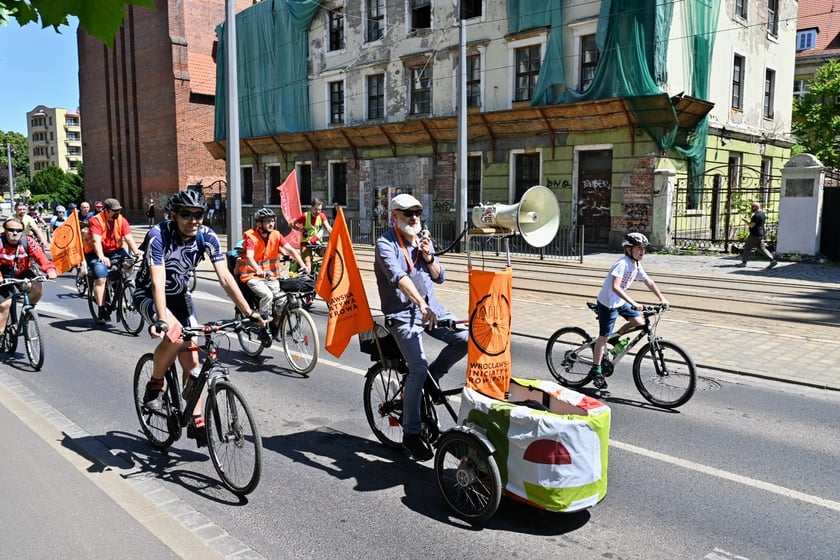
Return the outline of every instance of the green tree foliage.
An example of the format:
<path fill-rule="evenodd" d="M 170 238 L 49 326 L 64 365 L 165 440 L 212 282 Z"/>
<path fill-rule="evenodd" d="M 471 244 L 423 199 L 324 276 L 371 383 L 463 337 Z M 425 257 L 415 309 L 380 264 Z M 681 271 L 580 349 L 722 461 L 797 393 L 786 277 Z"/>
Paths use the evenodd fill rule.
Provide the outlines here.
<path fill-rule="evenodd" d="M 71 174 L 66 173 L 57 166 L 50 166 L 38 172 L 33 176 L 29 186 L 32 201 L 50 201 L 54 200 L 65 206 L 71 202 L 77 202 L 81 200 L 83 192 L 80 182 Z"/>
<path fill-rule="evenodd" d="M 7 185 L 8 166 L 7 149 L 7 143 L 10 144 L 13 151 L 12 161 L 15 174 L 15 181 L 17 182 L 23 177 L 28 177 L 29 171 L 28 141 L 26 137 L 20 133 L 11 131 L 7 132 L 0 131 L 0 177 L 4 178 L 0 182 L 3 186 Z"/>
<path fill-rule="evenodd" d="M 819 69 L 809 85 L 809 91 L 800 99 L 794 100 L 792 131 L 803 151 L 813 154 L 825 165 L 831 167 L 840 167 L 840 106 L 837 102 L 840 97 L 840 61 L 830 61 Z"/>
<path fill-rule="evenodd" d="M 154 0 L 0 0 L 0 24 L 4 24 L 13 18 L 22 26 L 27 24 L 40 22 L 44 28 L 52 26 L 56 31 L 60 31 L 60 27 L 68 25 L 68 16 L 78 17 L 80 27 L 92 36 L 97 38 L 110 47 L 113 46 L 114 37 L 121 27 L 125 11 L 124 7 L 128 4 L 154 9 Z"/>

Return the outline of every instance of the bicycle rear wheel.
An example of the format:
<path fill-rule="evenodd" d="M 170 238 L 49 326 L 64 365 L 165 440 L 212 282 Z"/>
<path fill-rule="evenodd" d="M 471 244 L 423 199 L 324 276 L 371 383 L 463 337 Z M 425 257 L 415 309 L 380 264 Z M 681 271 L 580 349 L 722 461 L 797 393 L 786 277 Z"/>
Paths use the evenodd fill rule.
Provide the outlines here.
<path fill-rule="evenodd" d="M 77 267 L 76 272 L 75 284 L 78 294 L 83 297 L 87 294 L 88 288 L 88 282 L 87 273 L 83 272 L 81 267 Z"/>
<path fill-rule="evenodd" d="M 253 491 L 259 483 L 261 472 L 261 454 L 262 448 L 260 435 L 249 406 L 238 389 L 225 380 L 218 380 L 211 388 L 213 394 L 209 396 L 205 405 L 205 419 L 209 452 L 212 462 L 225 486 L 237 495 L 245 495 Z"/>
<path fill-rule="evenodd" d="M 14 354 L 17 348 L 18 336 L 17 327 L 12 320 L 12 315 L 10 314 L 5 331 L 4 342 L 4 346 L 2 350 L 10 354 Z"/>
<path fill-rule="evenodd" d="M 123 286 L 122 292 L 119 303 L 119 313 L 121 322 L 128 333 L 136 336 L 143 328 L 145 320 L 140 312 L 134 305 L 133 296 L 134 286 L 133 282 L 126 282 Z"/>
<path fill-rule="evenodd" d="M 303 375 L 310 373 L 317 364 L 319 352 L 319 341 L 318 332 L 314 321 L 307 311 L 300 308 L 288 309 L 281 319 L 280 328 L 281 339 L 284 351 L 290 366 L 297 372 Z"/>
<path fill-rule="evenodd" d="M 237 337 L 243 352 L 247 355 L 254 357 L 260 355 L 264 347 L 260 334 L 260 328 L 253 326 L 243 326 L 237 330 Z M 243 318 L 242 314 L 239 310 L 235 310 L 235 320 L 240 322 Z"/>
<path fill-rule="evenodd" d="M 133 389 L 135 409 L 142 431 L 153 446 L 159 449 L 165 449 L 181 437 L 181 427 L 178 417 L 176 394 L 177 390 L 177 384 L 171 383 L 176 373 L 173 365 L 166 375 L 167 385 L 160 399 L 161 405 L 159 409 L 151 409 L 143 402 L 147 383 L 151 379 L 153 371 L 153 353 L 146 353 L 138 361 L 135 368 Z"/>
<path fill-rule="evenodd" d="M 566 327 L 558 330 L 549 338 L 545 352 L 548 368 L 555 379 L 562 385 L 573 388 L 585 386 L 591 379 L 590 370 L 593 364 L 593 353 L 594 345 L 592 337 L 582 329 L 577 327 Z"/>
<path fill-rule="evenodd" d="M 692 359 L 685 350 L 673 343 L 662 340 L 656 340 L 651 344 L 646 345 L 640 349 L 633 363 L 633 376 L 635 384 L 642 396 L 651 403 L 657 406 L 670 409 L 678 407 L 685 403 L 692 397 L 696 387 L 696 369 Z"/>
<path fill-rule="evenodd" d="M 385 366 L 381 363 L 376 363 L 368 371 L 365 379 L 363 400 L 366 417 L 370 427 L 377 439 L 387 446 L 396 449 L 402 449 L 402 421 L 403 409 L 402 390 L 404 382 L 404 376 L 395 369 Z"/>
<path fill-rule="evenodd" d="M 44 362 L 44 342 L 39 317 L 36 311 L 32 308 L 24 311 L 22 322 L 22 334 L 24 338 L 24 344 L 26 353 L 31 366 L 36 370 L 40 370 Z"/>
<path fill-rule="evenodd" d="M 486 521 L 497 511 L 501 498 L 501 478 L 496 460 L 484 444 L 474 436 L 460 431 L 449 431 L 440 438 L 434 464 L 438 486 L 445 503 L 460 517 L 468 521 Z"/>

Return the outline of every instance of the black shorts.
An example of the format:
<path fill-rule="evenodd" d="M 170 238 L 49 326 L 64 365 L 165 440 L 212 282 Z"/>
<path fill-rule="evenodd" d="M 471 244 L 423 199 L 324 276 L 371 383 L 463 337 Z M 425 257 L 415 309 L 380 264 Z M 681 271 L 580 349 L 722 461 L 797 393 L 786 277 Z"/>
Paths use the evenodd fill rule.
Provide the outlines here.
<path fill-rule="evenodd" d="M 198 322 L 195 314 L 195 310 L 190 293 L 187 291 L 179 294 L 166 294 L 166 304 L 167 308 L 176 318 L 182 325 L 197 326 Z M 154 300 L 150 293 L 144 290 L 136 290 L 133 296 L 134 304 L 145 320 L 152 324 L 158 320 L 155 308 Z"/>

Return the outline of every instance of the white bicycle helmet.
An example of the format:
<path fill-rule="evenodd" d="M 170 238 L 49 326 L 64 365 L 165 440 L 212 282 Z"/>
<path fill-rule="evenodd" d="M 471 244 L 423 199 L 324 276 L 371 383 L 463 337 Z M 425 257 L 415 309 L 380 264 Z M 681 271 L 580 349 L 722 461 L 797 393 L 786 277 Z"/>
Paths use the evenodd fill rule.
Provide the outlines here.
<path fill-rule="evenodd" d="M 626 234 L 625 234 L 622 246 L 625 247 L 643 246 L 646 247 L 650 244 L 646 236 L 639 232 L 631 232 Z"/>

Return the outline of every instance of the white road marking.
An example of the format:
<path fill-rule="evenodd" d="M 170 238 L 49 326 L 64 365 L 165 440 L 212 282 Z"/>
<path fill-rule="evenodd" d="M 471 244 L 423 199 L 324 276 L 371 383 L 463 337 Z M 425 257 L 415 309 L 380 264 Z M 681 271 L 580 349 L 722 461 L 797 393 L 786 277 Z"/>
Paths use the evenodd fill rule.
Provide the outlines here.
<path fill-rule="evenodd" d="M 38 303 L 36 308 L 39 314 L 39 315 L 52 316 L 67 319 L 73 319 L 78 318 L 77 314 L 72 312 L 69 308 L 49 302 L 46 302 L 42 300 L 42 301 Z"/>

